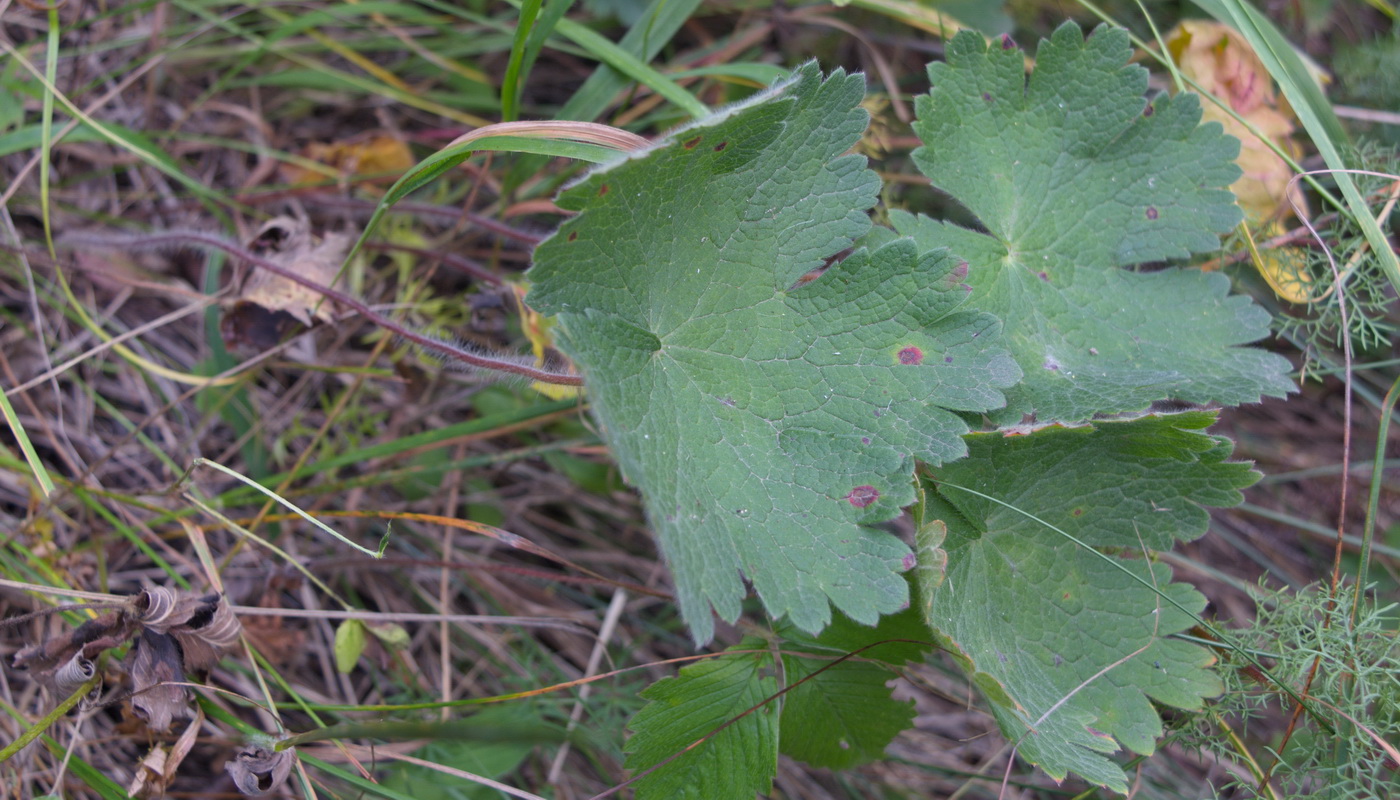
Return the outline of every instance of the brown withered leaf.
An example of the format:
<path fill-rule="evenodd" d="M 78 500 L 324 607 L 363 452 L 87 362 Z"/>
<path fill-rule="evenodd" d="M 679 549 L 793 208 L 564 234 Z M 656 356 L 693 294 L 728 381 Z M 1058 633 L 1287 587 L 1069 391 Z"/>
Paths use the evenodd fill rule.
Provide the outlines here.
<path fill-rule="evenodd" d="M 293 764 L 294 754 L 293 750 L 276 751 L 259 745 L 249 744 L 240 749 L 233 760 L 226 762 L 225 768 L 240 791 L 247 795 L 258 796 L 269 793 L 282 785 L 288 779 Z"/>
<path fill-rule="evenodd" d="M 193 615 L 184 624 L 170 628 L 170 633 L 180 645 L 185 670 L 202 672 L 208 670 L 231 648 L 237 643 L 243 627 L 221 595 L 208 595 Z"/>
<path fill-rule="evenodd" d="M 132 797 L 144 799 L 163 796 L 166 790 L 165 772 L 168 759 L 167 753 L 162 745 L 155 745 L 136 766 L 135 774 L 127 789 L 127 794 Z"/>
<path fill-rule="evenodd" d="M 189 715 L 189 694 L 185 687 L 167 683 L 184 680 L 179 649 L 172 635 L 154 632 L 150 629 L 141 632 L 129 658 L 129 670 L 133 683 L 132 706 L 136 713 L 145 720 L 151 730 L 162 733 L 169 731 L 172 722 L 177 716 L 182 718 Z"/>
<path fill-rule="evenodd" d="M 204 718 L 203 711 L 196 706 L 194 718 L 167 752 L 163 744 L 156 744 L 136 767 L 136 774 L 126 790 L 129 796 L 142 800 L 153 800 L 165 797 L 179 767 L 189 754 L 197 740 Z"/>
<path fill-rule="evenodd" d="M 44 642 L 22 648 L 13 656 L 12 665 L 15 669 L 29 671 L 35 680 L 57 697 L 65 697 L 87 679 L 80 680 L 73 686 L 72 681 L 77 674 L 91 669 L 91 661 L 104 650 L 121 645 L 138 631 L 137 623 L 124 611 L 109 611 L 85 622 L 66 635 L 52 637 Z"/>
<path fill-rule="evenodd" d="M 137 637 L 137 641 L 126 663 L 136 691 L 132 699 L 133 709 L 155 730 L 166 731 L 174 717 L 185 715 L 189 698 L 184 688 L 158 685 L 167 681 L 183 681 L 186 671 L 206 672 L 238 639 L 242 628 L 223 597 L 218 594 L 194 596 L 155 586 L 126 599 L 122 606 L 85 622 L 65 635 L 55 636 L 42 643 L 27 646 L 16 652 L 12 663 L 16 669 L 25 669 L 55 697 L 66 697 L 94 675 L 93 659 L 102 652 Z"/>
<path fill-rule="evenodd" d="M 308 327 L 316 322 L 332 322 L 337 310 L 335 304 L 317 292 L 267 270 L 249 266 L 236 298 L 226 310 L 221 322 L 221 332 L 227 344 L 237 349 L 258 348 L 264 349 L 279 342 L 300 325 Z M 329 234 L 320 239 L 314 237 L 306 223 L 287 217 L 279 217 L 266 222 L 248 246 L 249 251 L 322 286 L 332 287 L 350 243 L 349 237 L 341 234 Z"/>

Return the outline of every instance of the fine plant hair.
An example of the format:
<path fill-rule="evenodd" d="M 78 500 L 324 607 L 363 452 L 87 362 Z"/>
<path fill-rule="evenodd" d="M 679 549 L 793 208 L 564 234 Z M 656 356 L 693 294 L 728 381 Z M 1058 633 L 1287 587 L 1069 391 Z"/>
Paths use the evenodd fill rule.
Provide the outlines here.
<path fill-rule="evenodd" d="M 356 312 L 366 319 L 404 340 L 423 348 L 445 362 L 452 362 L 464 368 L 498 374 L 503 373 L 523 379 L 569 386 L 582 386 L 582 376 L 535 366 L 532 360 L 524 357 L 490 352 L 460 343 L 436 338 L 414 330 L 375 311 L 366 303 L 348 294 L 308 279 L 271 260 L 257 255 L 221 234 L 191 229 L 173 229 L 150 233 L 78 232 L 64 236 L 60 243 L 69 246 L 89 246 L 167 252 L 189 249 L 222 251 L 255 267 L 267 270 Z"/>

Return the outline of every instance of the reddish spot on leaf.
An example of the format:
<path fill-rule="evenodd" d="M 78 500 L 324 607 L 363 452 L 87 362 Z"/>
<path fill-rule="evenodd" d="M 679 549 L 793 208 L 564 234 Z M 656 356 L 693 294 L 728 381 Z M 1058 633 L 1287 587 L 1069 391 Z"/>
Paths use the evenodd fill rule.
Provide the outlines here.
<path fill-rule="evenodd" d="M 600 185 L 598 192 L 598 196 L 605 196 L 609 192 L 610 188 L 608 184 L 605 183 Z"/>
<path fill-rule="evenodd" d="M 953 363 L 954 359 L 952 356 L 945 356 L 944 363 L 949 364 Z"/>
<path fill-rule="evenodd" d="M 969 265 L 967 261 L 961 261 L 953 270 L 952 275 L 960 282 L 968 276 L 969 269 Z"/>
<path fill-rule="evenodd" d="M 1086 509 L 1080 508 L 1076 508 L 1072 510 L 1072 516 L 1077 517 L 1082 516 L 1085 510 Z"/>
<path fill-rule="evenodd" d="M 992 102 L 993 99 L 991 93 L 984 92 L 982 95 L 982 99 L 986 102 Z"/>
<path fill-rule="evenodd" d="M 715 152 L 721 152 L 727 148 L 728 142 L 726 141 L 717 145 L 713 148 Z"/>
<path fill-rule="evenodd" d="M 1047 272 L 1043 271 L 1037 273 L 1038 276 L 1042 281 L 1049 282 L 1049 276 Z"/>
<path fill-rule="evenodd" d="M 1148 206 L 1146 213 L 1147 219 L 1151 220 L 1155 220 L 1158 218 L 1159 214 L 1158 210 L 1154 207 Z"/>
<path fill-rule="evenodd" d="M 924 355 L 922 350 L 918 347 L 910 346 L 899 351 L 898 356 L 899 362 L 904 365 L 916 365 L 922 363 Z"/>
<path fill-rule="evenodd" d="M 874 503 L 879 497 L 879 492 L 875 487 L 868 485 L 854 487 L 846 497 L 847 501 L 853 506 L 857 508 L 864 508 Z"/>
<path fill-rule="evenodd" d="M 1007 34 L 1002 34 L 1000 38 L 1001 46 L 1003 50 L 1008 50 L 1015 49 L 1017 45 L 1011 37 Z"/>
<path fill-rule="evenodd" d="M 577 230 L 569 233 L 567 237 L 566 237 L 568 242 L 572 242 L 577 240 L 578 236 Z"/>
<path fill-rule="evenodd" d="M 871 441 L 870 437 L 862 437 L 861 440 L 862 444 L 868 445 Z"/>
<path fill-rule="evenodd" d="M 702 137 L 697 136 L 690 139 L 683 143 L 683 147 L 686 149 L 692 149 L 700 143 Z"/>
<path fill-rule="evenodd" d="M 902 568 L 907 571 L 914 568 L 917 563 L 917 558 L 913 552 L 905 554 L 902 559 Z"/>
<path fill-rule="evenodd" d="M 1143 117 L 1151 117 L 1155 113 L 1155 109 L 1153 105 L 1148 104 L 1145 109 L 1143 113 Z"/>

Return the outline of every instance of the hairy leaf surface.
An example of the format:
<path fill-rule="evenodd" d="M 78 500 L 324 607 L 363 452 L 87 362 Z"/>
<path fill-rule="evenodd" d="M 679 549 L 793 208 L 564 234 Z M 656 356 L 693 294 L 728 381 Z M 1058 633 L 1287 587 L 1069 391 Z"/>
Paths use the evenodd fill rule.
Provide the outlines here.
<path fill-rule="evenodd" d="M 1204 534 L 1209 518 L 1202 506 L 1235 505 L 1241 498 L 1239 490 L 1259 477 L 1246 464 L 1229 462 L 1230 442 L 1204 433 L 1214 414 L 1193 412 L 1073 428 L 1051 427 L 1027 435 L 975 434 L 969 437 L 970 457 L 935 471 L 936 490 L 926 514 L 946 521 L 946 575 L 925 608 L 930 625 L 948 641 L 990 699 L 1003 732 L 1019 744 L 1019 754 L 1059 779 L 1069 771 L 1123 793 L 1127 780 L 1118 766 L 1103 756 L 1121 746 L 1149 755 L 1163 728 L 1150 701 L 1192 710 L 1221 690 L 1219 680 L 1207 669 L 1213 659 L 1205 649 L 1166 637 L 1190 626 L 1206 600 L 1190 586 L 1171 583 L 1172 570 L 1143 556 Z"/>
<path fill-rule="evenodd" d="M 1236 404 L 1291 392 L 1285 359 L 1244 345 L 1268 335 L 1269 314 L 1243 296 L 1228 296 L 1225 276 L 1178 269 L 1138 272 L 1119 268 L 1179 258 L 1219 248 L 1219 235 L 1237 225 L 1242 216 L 1226 187 L 1240 175 L 1233 161 L 1240 144 L 1214 123 L 1200 126 L 1200 106 L 1194 94 L 1146 102 L 1147 70 L 1127 63 L 1132 53 L 1126 31 L 1101 27 L 1087 39 L 1069 22 L 1040 47 L 1035 70 L 1027 83 L 1022 53 L 1007 41 L 989 46 L 977 35 L 963 32 L 950 43 L 946 63 L 930 64 L 931 94 L 918 98 L 915 131 L 924 143 L 913 159 L 932 182 L 976 215 L 986 234 L 899 211 L 890 214 L 896 229 L 927 247 L 948 247 L 972 264 L 967 281 L 974 289 L 972 304 L 1005 320 L 1005 341 L 1026 374 L 996 419 L 1013 423 L 1032 412 L 1041 421 L 1080 421 L 1094 414 L 1141 410 L 1160 399 Z"/>
<path fill-rule="evenodd" d="M 676 581 L 680 607 L 698 642 L 712 636 L 711 607 L 728 622 L 738 619 L 746 575 L 769 611 L 810 632 L 823 628 L 834 606 L 865 625 L 908 604 L 907 585 L 898 573 L 914 561 L 905 543 L 868 525 L 891 518 L 911 501 L 914 459 L 937 464 L 962 456 L 967 425 L 957 413 L 998 408 L 1020 371 L 996 342 L 1001 324 L 991 315 L 956 311 L 968 295 L 965 264 L 940 250 L 921 254 L 908 239 L 853 254 L 811 281 L 802 281 L 865 232 L 880 181 L 859 156 L 845 154 L 866 127 L 862 78 L 837 73 L 826 79 L 810 63 L 762 96 L 682 131 L 652 150 L 600 169 L 559 196 L 559 206 L 582 212 L 536 250 L 530 305 L 559 319 L 560 345 L 586 377 L 592 409 L 626 478 L 640 489 Z"/>

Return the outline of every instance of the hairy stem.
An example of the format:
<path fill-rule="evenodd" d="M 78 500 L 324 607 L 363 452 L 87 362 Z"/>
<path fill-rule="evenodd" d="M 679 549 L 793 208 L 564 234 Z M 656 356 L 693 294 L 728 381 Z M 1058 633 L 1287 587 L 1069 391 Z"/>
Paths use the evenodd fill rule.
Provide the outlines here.
<path fill-rule="evenodd" d="M 582 386 L 582 376 L 541 368 L 513 356 L 486 353 L 424 335 L 374 311 L 366 304 L 350 295 L 308 279 L 271 260 L 259 256 L 217 234 L 198 231 L 179 230 L 141 234 L 108 234 L 82 233 L 65 237 L 65 243 L 148 249 L 158 249 L 184 246 L 218 249 L 259 268 L 264 269 L 313 291 L 356 312 L 377 325 L 445 358 L 482 370 L 508 373 L 539 382 L 569 386 Z"/>

